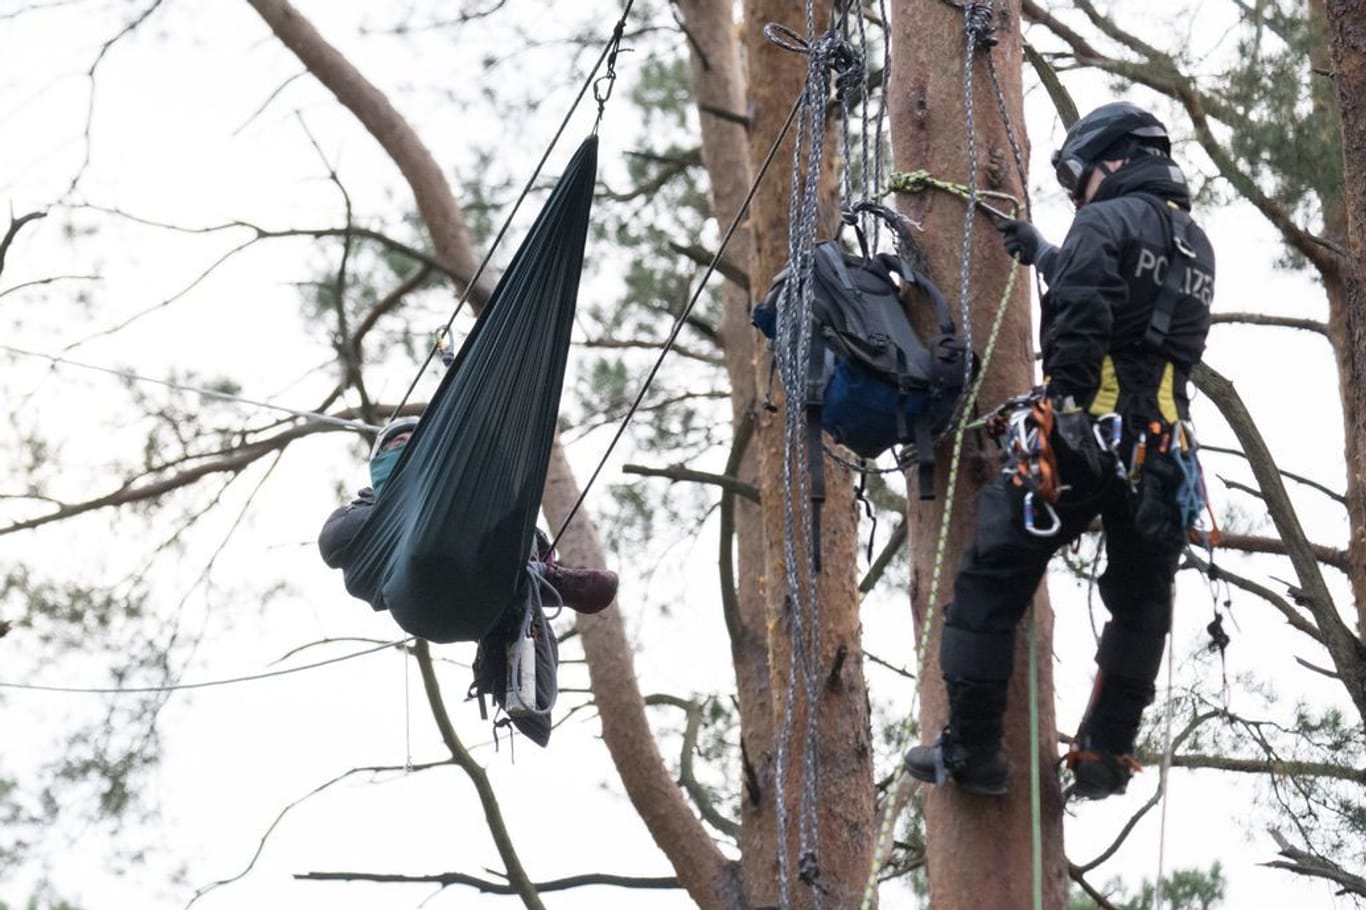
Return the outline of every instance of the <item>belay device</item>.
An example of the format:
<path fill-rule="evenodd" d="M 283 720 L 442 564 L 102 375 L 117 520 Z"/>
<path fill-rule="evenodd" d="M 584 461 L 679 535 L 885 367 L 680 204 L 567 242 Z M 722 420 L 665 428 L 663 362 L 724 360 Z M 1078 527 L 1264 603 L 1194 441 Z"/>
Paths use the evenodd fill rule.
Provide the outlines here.
<path fill-rule="evenodd" d="M 872 459 L 896 445 L 913 445 L 918 466 L 920 498 L 934 497 L 934 444 L 952 420 L 968 374 L 966 358 L 970 356 L 957 336 L 948 305 L 936 284 L 903 255 L 872 252 L 855 219 L 859 212 L 871 212 L 891 226 L 904 252 L 915 248 L 900 216 L 883 206 L 864 202 L 845 212 L 844 222 L 853 226 L 860 246 L 857 254 L 846 251 L 838 239 L 817 243 L 813 249 L 811 377 L 806 402 L 812 453 L 820 453 L 820 430 L 864 459 Z M 752 322 L 773 342 L 777 333 L 777 311 L 794 270 L 788 262 L 752 315 Z M 923 340 L 912 325 L 905 306 L 926 300 L 933 307 L 936 333 Z M 813 470 L 819 470 L 820 457 L 812 455 Z"/>

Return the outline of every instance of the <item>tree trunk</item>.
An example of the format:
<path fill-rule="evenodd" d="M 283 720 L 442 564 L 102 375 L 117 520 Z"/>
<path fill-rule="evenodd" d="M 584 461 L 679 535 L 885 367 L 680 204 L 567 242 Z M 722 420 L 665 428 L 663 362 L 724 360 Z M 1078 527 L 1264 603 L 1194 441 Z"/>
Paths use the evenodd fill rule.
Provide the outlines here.
<path fill-rule="evenodd" d="M 1341 124 L 1344 159 L 1343 181 L 1347 256 L 1340 293 L 1331 309 L 1330 327 L 1338 354 L 1347 460 L 1347 502 L 1350 516 L 1348 554 L 1359 636 L 1366 636 L 1366 381 L 1366 254 L 1366 126 L 1366 31 L 1366 4 L 1359 0 L 1327 0 L 1326 16 L 1331 35 L 1331 60 Z"/>
<path fill-rule="evenodd" d="M 743 805 L 746 842 L 776 845 L 784 838 L 788 863 L 786 882 L 781 880 L 776 850 L 744 858 L 747 893 L 756 904 L 775 906 L 784 887 L 795 908 L 812 906 L 812 889 L 798 879 L 803 847 L 810 851 L 824 907 L 857 907 L 870 866 L 875 834 L 868 701 L 862 666 L 855 569 L 857 520 L 849 474 L 825 458 L 826 500 L 822 511 L 821 572 L 816 578 L 814 599 L 810 577 L 799 567 L 802 613 L 795 618 L 788 602 L 783 476 L 785 454 L 782 389 L 776 377 L 772 387 L 777 412 L 761 412 L 757 429 L 766 560 L 762 582 L 770 660 L 763 696 L 770 712 L 767 738 L 761 740 L 759 723 L 749 729 L 744 743 L 749 767 L 749 787 Z M 806 80 L 806 57 L 773 46 L 762 34 L 765 23 L 778 22 L 800 34 L 806 32 L 801 8 L 780 0 L 751 0 L 745 4 L 744 41 L 750 77 L 750 150 L 756 171 L 777 136 Z M 783 145 L 750 211 L 755 253 L 750 273 L 754 297 L 763 294 L 788 256 L 788 209 L 794 131 Z M 791 630 L 797 617 L 807 629 L 818 629 L 819 647 L 805 667 L 793 668 L 794 651 Z M 806 718 L 813 709 L 816 713 L 815 771 L 811 778 L 804 772 Z M 804 789 L 814 788 L 816 828 L 801 839 L 800 806 Z M 769 353 L 758 358 L 754 381 L 769 388 Z M 829 2 L 816 4 L 816 28 L 822 32 L 830 20 Z M 818 680 L 815 706 L 808 701 L 804 680 L 809 672 Z M 777 801 L 782 798 L 787 813 L 786 830 L 779 830 Z M 828 167 L 820 195 L 835 198 Z M 808 540 L 794 539 L 803 568 Z M 830 237 L 833 222 L 817 227 L 823 237 Z M 794 474 L 808 470 L 804 462 L 793 466 Z M 780 745 L 786 759 L 780 775 Z M 807 504 L 793 501 L 795 511 Z"/>
<path fill-rule="evenodd" d="M 744 910 L 748 905 L 743 899 L 736 864 L 725 857 L 686 801 L 659 752 L 657 742 L 648 721 L 633 664 L 633 655 L 619 608 L 595 614 L 578 616 L 577 622 L 589 670 L 594 699 L 602 724 L 602 735 L 630 801 L 689 894 L 702 910 Z M 552 526 L 560 526 L 581 494 L 558 441 L 552 452 L 551 468 L 543 502 L 544 513 Z M 558 544 L 566 565 L 603 567 L 604 559 L 592 521 L 581 511 Z"/>
<path fill-rule="evenodd" d="M 1031 850 L 1038 835 L 1043 853 L 1043 907 L 1066 907 L 1066 863 L 1062 848 L 1061 795 L 1052 767 L 1056 757 L 1051 661 L 1052 613 L 1042 587 L 1033 600 L 1038 652 L 1039 759 L 1041 764 L 1042 822 L 1037 834 L 1031 819 L 1028 636 L 1021 628 L 1005 723 L 1005 744 L 1012 766 L 1010 795 L 997 800 L 966 796 L 951 786 L 926 788 L 925 801 L 931 905 L 936 910 L 1031 908 L 1033 891 Z M 906 0 L 894 6 L 890 104 L 895 168 L 901 172 L 922 169 L 943 180 L 966 184 L 968 135 L 963 78 L 965 26 L 963 17 L 938 0 Z M 928 634 L 922 676 L 921 731 L 932 740 L 947 718 L 946 698 L 938 665 L 938 643 L 955 567 L 971 540 L 978 490 L 997 476 L 996 452 L 974 433 L 967 438 L 953 501 L 952 525 L 933 600 L 929 600 L 949 470 L 939 470 L 937 500 L 921 504 L 911 497 L 912 608 L 920 634 Z M 993 54 L 1014 133 L 1024 143 L 1020 78 L 1022 47 L 1017 0 L 996 4 L 995 23 L 999 46 L 975 52 L 973 114 L 978 159 L 977 186 L 1023 196 L 1023 185 L 989 79 L 986 54 Z M 1019 273 L 977 405 L 979 412 L 1034 385 L 1028 273 Z M 933 275 L 951 302 L 958 299 L 965 202 L 936 191 L 915 195 L 903 207 L 925 230 L 918 235 Z M 971 295 L 974 348 L 982 354 L 1011 268 L 988 218 L 979 215 L 972 226 Z M 939 454 L 940 465 L 948 466 L 953 456 L 947 445 Z"/>
<path fill-rule="evenodd" d="M 776 730 L 769 676 L 768 614 L 761 589 L 764 564 L 763 521 L 759 505 L 724 492 L 721 513 L 721 594 L 736 681 L 742 755 L 736 787 L 741 797 L 740 850 L 743 862 L 746 896 L 752 905 L 772 905 L 774 878 L 769 865 L 777 850 L 773 815 L 761 812 L 762 790 L 754 782 L 756 771 L 750 756 L 769 754 Z M 746 83 L 732 0 L 680 0 L 678 6 L 689 41 L 691 70 L 702 135 L 702 156 L 711 187 L 711 209 L 719 231 L 725 231 L 743 204 L 753 178 L 746 113 Z M 751 292 L 730 282 L 720 289 L 724 308 L 720 332 L 731 390 L 733 445 L 727 471 L 743 481 L 759 487 L 759 456 L 754 440 L 757 398 L 755 330 L 750 322 Z M 752 276 L 754 243 L 748 223 L 752 211 L 741 223 L 724 254 Z"/>

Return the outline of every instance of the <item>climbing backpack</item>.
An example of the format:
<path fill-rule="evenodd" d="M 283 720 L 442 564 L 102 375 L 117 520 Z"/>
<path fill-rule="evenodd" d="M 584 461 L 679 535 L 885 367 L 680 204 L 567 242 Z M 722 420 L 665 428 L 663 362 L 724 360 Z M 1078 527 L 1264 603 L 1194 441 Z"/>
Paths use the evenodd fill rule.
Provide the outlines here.
<path fill-rule="evenodd" d="M 935 442 L 952 422 L 966 380 L 969 352 L 958 338 L 947 303 L 935 283 L 905 255 L 872 252 L 855 216 L 865 210 L 890 224 L 908 256 L 916 249 L 900 216 L 880 204 L 860 203 L 843 220 L 855 228 L 860 252 L 848 252 L 837 238 L 816 244 L 812 252 L 810 373 L 805 406 L 812 431 L 813 466 L 819 464 L 819 430 L 864 459 L 873 459 L 894 446 L 914 445 L 921 499 L 933 499 L 933 462 Z M 771 342 L 776 342 L 779 306 L 787 295 L 799 293 L 789 261 L 752 314 L 752 321 Z M 905 306 L 926 303 L 933 309 L 935 333 L 923 339 L 913 326 Z"/>

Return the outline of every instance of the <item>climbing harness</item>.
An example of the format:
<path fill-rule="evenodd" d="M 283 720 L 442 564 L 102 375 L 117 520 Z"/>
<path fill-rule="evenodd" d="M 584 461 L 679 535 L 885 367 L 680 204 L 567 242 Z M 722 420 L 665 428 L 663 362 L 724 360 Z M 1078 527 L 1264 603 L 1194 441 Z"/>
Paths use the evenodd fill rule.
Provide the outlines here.
<path fill-rule="evenodd" d="M 1053 507 L 1064 488 L 1060 478 L 1056 456 L 1051 440 L 1054 427 L 1053 404 L 1040 386 L 1029 393 L 1008 400 L 987 421 L 988 432 L 996 438 L 1006 454 L 1006 464 L 1002 471 L 1012 479 L 1012 483 L 1026 491 L 1023 500 L 1023 518 L 1025 529 L 1034 536 L 1049 537 L 1056 535 L 1062 524 Z M 1040 513 L 1047 518 L 1040 525 Z"/>

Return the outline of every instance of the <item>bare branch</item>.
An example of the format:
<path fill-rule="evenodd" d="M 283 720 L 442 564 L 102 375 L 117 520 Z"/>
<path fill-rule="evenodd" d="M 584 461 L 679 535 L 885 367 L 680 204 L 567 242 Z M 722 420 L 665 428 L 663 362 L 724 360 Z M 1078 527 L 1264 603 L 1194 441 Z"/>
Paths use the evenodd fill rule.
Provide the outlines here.
<path fill-rule="evenodd" d="M 662 343 L 654 340 L 621 340 L 605 337 L 584 341 L 581 346 L 586 349 L 605 350 L 646 350 L 657 351 Z M 702 351 L 679 345 L 676 341 L 670 348 L 670 354 L 715 366 L 722 364 L 722 359 Z"/>
<path fill-rule="evenodd" d="M 905 544 L 907 536 L 907 527 L 904 517 L 893 529 L 891 535 L 882 549 L 870 565 L 868 571 L 858 585 L 858 589 L 861 594 L 866 595 L 872 591 L 898 553 Z"/>
<path fill-rule="evenodd" d="M 17 233 L 26 223 L 46 217 L 46 212 L 35 211 L 16 218 L 11 217 L 11 222 L 3 237 L 0 241 L 0 274 L 3 274 L 6 255 Z"/>
<path fill-rule="evenodd" d="M 748 274 L 746 270 L 724 256 L 716 260 L 716 270 L 725 278 L 731 281 L 747 292 L 750 286 Z M 685 256 L 697 264 L 705 267 L 710 265 L 716 257 L 713 253 L 697 245 L 688 245 L 671 242 L 667 245 L 670 250 Z"/>
<path fill-rule="evenodd" d="M 1268 505 L 1273 522 L 1282 540 L 1305 595 L 1305 601 L 1323 637 L 1323 642 L 1360 716 L 1366 717 L 1366 656 L 1358 639 L 1342 620 L 1318 563 L 1317 556 L 1299 521 L 1298 516 L 1275 468 L 1275 462 L 1257 426 L 1231 383 L 1205 363 L 1194 370 L 1195 381 L 1199 389 L 1215 403 L 1241 443 Z"/>
<path fill-rule="evenodd" d="M 1085 893 L 1096 903 L 1101 910 L 1121 910 L 1093 886 L 1089 882 L 1085 877 L 1085 870 L 1069 862 L 1068 867 L 1069 877 L 1082 888 Z"/>
<path fill-rule="evenodd" d="M 469 886 L 483 893 L 509 895 L 519 893 L 507 884 L 456 872 L 427 875 L 415 875 L 345 872 L 310 872 L 293 876 L 298 880 L 321 881 L 358 881 L 384 883 L 437 884 L 443 888 L 455 885 Z M 538 892 L 551 892 L 596 885 L 604 885 L 645 890 L 679 889 L 681 885 L 675 877 L 634 877 L 595 873 L 530 883 Z"/>
<path fill-rule="evenodd" d="M 649 477 L 662 477 L 677 482 L 690 482 L 714 485 L 730 493 L 741 496 L 752 502 L 759 503 L 759 492 L 757 488 L 732 477 L 693 470 L 677 465 L 664 468 L 655 468 L 634 464 L 626 464 L 622 468 L 623 473 L 632 474 Z"/>
<path fill-rule="evenodd" d="M 538 895 L 536 885 L 531 882 L 517 855 L 492 786 L 484 769 L 474 759 L 460 740 L 452 724 L 442 696 L 427 641 L 420 639 L 415 644 L 414 652 L 421 674 L 430 709 L 443 741 L 451 753 L 453 762 L 467 774 L 477 791 L 491 836 L 507 870 L 509 893 L 517 894 L 529 910 L 546 910 Z"/>
<path fill-rule="evenodd" d="M 1223 533 L 1220 547 L 1225 549 L 1251 553 L 1261 553 L 1279 555 L 1289 555 L 1289 550 L 1284 540 L 1279 538 L 1229 533 Z M 1346 573 L 1349 569 L 1347 554 L 1345 550 L 1314 544 L 1308 544 L 1310 550 L 1318 562 Z M 1250 493 L 1256 492 L 1248 488 L 1243 488 Z M 1234 487 L 1242 485 L 1229 484 Z"/>
<path fill-rule="evenodd" d="M 1338 493 L 1324 485 L 1308 478 L 1285 470 L 1280 470 L 1279 475 L 1312 488 L 1345 506 L 1347 498 L 1342 494 Z M 1200 450 L 1238 456 L 1246 459 L 1247 455 L 1239 449 L 1229 448 L 1212 445 L 1200 442 Z M 1256 494 L 1260 497 L 1260 493 Z"/>
<path fill-rule="evenodd" d="M 1280 855 L 1286 857 L 1288 861 L 1274 861 L 1262 864 L 1267 867 L 1281 869 L 1312 878 L 1320 878 L 1333 882 L 1341 887 L 1342 891 L 1366 897 L 1366 878 L 1348 872 L 1329 860 L 1311 852 L 1294 846 L 1282 835 L 1273 828 L 1269 832 L 1278 845 Z"/>
<path fill-rule="evenodd" d="M 1284 777 L 1310 777 L 1328 779 L 1360 784 L 1366 784 L 1366 768 L 1351 768 L 1324 762 L 1296 761 L 1286 761 L 1278 759 L 1249 759 L 1197 753 L 1188 753 L 1172 756 L 1172 766 L 1193 769 L 1214 770 L 1247 774 L 1278 775 Z"/>
<path fill-rule="evenodd" d="M 1247 312 L 1238 312 L 1234 313 L 1211 313 L 1210 320 L 1212 324 L 1243 324 L 1302 330 L 1328 337 L 1328 326 L 1321 321 L 1294 317 L 1289 317 Z"/>
<path fill-rule="evenodd" d="M 656 195 L 675 178 L 693 168 L 701 165 L 700 150 L 694 150 L 686 155 L 670 157 L 631 152 L 632 156 L 657 162 L 663 165 L 652 177 L 635 187 L 622 191 L 614 191 L 606 186 L 597 194 L 602 198 L 617 202 L 626 202 L 641 198 L 648 198 Z"/>
<path fill-rule="evenodd" d="M 1322 635 L 1314 625 L 1303 617 L 1293 605 L 1271 590 L 1231 571 L 1221 565 L 1218 569 L 1219 578 L 1243 590 L 1262 598 L 1279 611 L 1290 625 L 1319 644 L 1323 643 Z M 1206 573 L 1210 572 L 1210 564 L 1192 550 L 1188 550 L 1187 557 L 1195 566 Z"/>
<path fill-rule="evenodd" d="M 162 0 L 154 0 L 143 11 L 132 19 L 115 35 L 103 43 L 86 73 L 89 89 L 87 97 L 87 107 L 83 135 L 83 157 L 64 195 L 72 195 L 90 163 L 95 102 L 95 78 L 96 72 L 105 57 L 116 43 L 142 25 L 162 4 Z"/>
<path fill-rule="evenodd" d="M 722 815 L 715 805 L 708 790 L 697 780 L 694 770 L 694 758 L 701 729 L 705 719 L 703 710 L 706 704 L 666 694 L 656 694 L 645 697 L 645 705 L 668 705 L 682 710 L 686 718 L 686 725 L 680 748 L 679 782 L 690 796 L 697 807 L 700 816 L 719 831 L 733 839 L 739 836 L 740 826 L 734 820 Z"/>
<path fill-rule="evenodd" d="M 215 881 L 197 889 L 185 906 L 187 910 L 206 894 L 218 888 L 238 881 L 247 875 L 252 870 L 264 851 L 267 841 L 288 813 L 301 804 L 334 785 L 355 774 L 368 773 L 396 772 L 406 770 L 395 767 L 369 767 L 351 769 L 326 781 L 302 796 L 292 801 L 281 810 L 262 835 L 255 851 L 245 867 L 237 873 L 227 878 Z M 450 763 L 442 762 L 414 767 L 424 769 Z"/>

